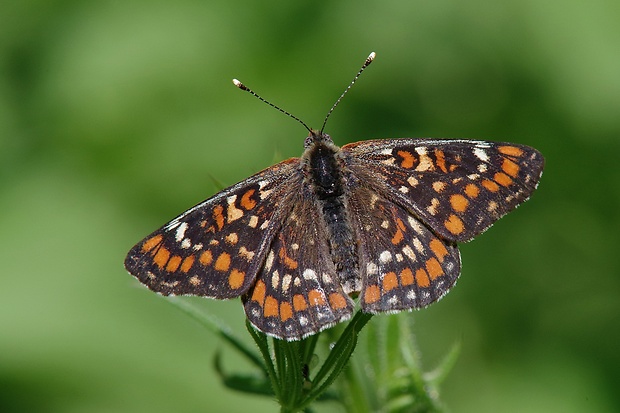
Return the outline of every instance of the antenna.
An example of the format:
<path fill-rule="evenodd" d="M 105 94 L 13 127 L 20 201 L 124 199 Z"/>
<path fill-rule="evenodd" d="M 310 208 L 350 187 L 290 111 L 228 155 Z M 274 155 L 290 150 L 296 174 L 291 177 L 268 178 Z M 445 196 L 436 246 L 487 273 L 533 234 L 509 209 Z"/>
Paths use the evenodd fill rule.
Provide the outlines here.
<path fill-rule="evenodd" d="M 244 91 L 246 91 L 263 102 L 283 113 L 288 116 L 294 119 L 304 126 L 309 132 L 313 131 L 300 119 L 287 111 L 282 109 L 276 105 L 266 100 L 245 85 L 237 79 L 233 79 L 232 81 L 235 86 Z"/>
<path fill-rule="evenodd" d="M 367 67 L 372 63 L 376 56 L 375 52 L 372 52 L 366 59 L 364 63 L 354 78 L 330 109 L 325 117 L 320 133 L 322 134 L 326 125 L 328 119 L 336 107 L 352 87 L 365 69 Z M 302 124 L 310 133 L 313 133 L 312 129 L 307 126 L 302 120 L 287 111 L 268 101 L 243 84 L 242 82 L 237 79 L 233 79 L 232 81 L 234 85 L 240 89 L 249 93 L 261 101 L 265 103 Z"/>
<path fill-rule="evenodd" d="M 343 98 L 348 92 L 352 87 L 357 80 L 365 69 L 372 63 L 376 56 L 376 52 L 371 52 L 360 69 L 351 82 L 348 86 L 340 96 L 328 112 L 324 120 L 320 133 L 322 134 L 327 123 L 328 119 L 333 111 Z"/>

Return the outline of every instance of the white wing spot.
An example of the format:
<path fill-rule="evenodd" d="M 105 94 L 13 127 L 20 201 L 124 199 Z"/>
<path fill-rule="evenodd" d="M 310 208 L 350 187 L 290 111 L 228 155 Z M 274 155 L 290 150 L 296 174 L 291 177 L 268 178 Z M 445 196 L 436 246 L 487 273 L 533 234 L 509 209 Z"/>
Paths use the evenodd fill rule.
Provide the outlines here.
<path fill-rule="evenodd" d="M 413 187 L 417 186 L 419 182 L 415 177 L 411 176 L 407 179 L 407 181 L 411 187 Z"/>
<path fill-rule="evenodd" d="M 190 248 L 191 246 L 191 241 L 187 238 L 185 238 L 181 243 L 181 248 L 186 249 Z"/>
<path fill-rule="evenodd" d="M 184 222 L 177 227 L 175 238 L 176 237 L 176 242 L 181 242 L 184 238 L 185 237 L 185 233 L 188 227 L 188 223 Z"/>
<path fill-rule="evenodd" d="M 489 161 L 489 157 L 486 151 L 483 149 L 479 147 L 475 147 L 473 150 L 473 154 L 479 159 L 485 162 Z"/>
<path fill-rule="evenodd" d="M 392 259 L 392 254 L 388 251 L 386 250 L 381 253 L 379 258 L 381 262 L 385 264 L 386 263 L 390 262 Z"/>
<path fill-rule="evenodd" d="M 255 254 L 253 251 L 250 251 L 245 248 L 247 247 L 242 246 L 239 250 L 239 255 L 243 257 L 248 261 L 251 261 Z"/>
<path fill-rule="evenodd" d="M 259 192 L 259 196 L 261 200 L 262 200 L 268 197 L 273 191 L 273 189 L 268 190 L 260 191 Z"/>
<path fill-rule="evenodd" d="M 292 275 L 288 274 L 285 274 L 282 279 L 282 289 L 284 292 L 288 291 L 289 288 L 292 280 Z"/>
<path fill-rule="evenodd" d="M 431 205 L 430 205 L 426 208 L 429 213 L 434 216 L 435 215 L 438 213 L 437 208 L 439 204 L 439 200 L 436 198 L 432 198 L 431 201 Z"/>
<path fill-rule="evenodd" d="M 271 277 L 272 285 L 272 286 L 274 290 L 278 290 L 279 281 L 280 279 L 278 270 L 274 270 L 272 274 L 272 279 Z"/>
<path fill-rule="evenodd" d="M 270 250 L 265 262 L 265 268 L 268 272 L 270 270 L 273 264 L 274 258 L 274 254 L 273 250 Z"/>
<path fill-rule="evenodd" d="M 486 164 L 479 164 L 477 168 L 478 172 L 483 173 L 485 173 L 488 169 L 488 165 Z"/>
<path fill-rule="evenodd" d="M 446 185 L 444 182 L 440 181 L 435 181 L 432 185 L 433 189 L 437 192 L 439 193 L 443 191 L 445 189 Z"/>
<path fill-rule="evenodd" d="M 323 273 L 322 275 L 322 279 L 325 284 L 331 284 L 333 282 L 331 276 L 327 273 Z"/>
<path fill-rule="evenodd" d="M 302 273 L 304 279 L 308 280 L 312 280 L 316 281 L 318 280 L 316 274 L 314 270 L 310 269 L 306 269 L 305 271 L 304 269 L 303 275 Z"/>
<path fill-rule="evenodd" d="M 408 218 L 408 222 L 411 227 L 419 234 L 423 234 L 425 232 L 423 227 L 422 226 L 414 217 L 410 216 Z"/>
<path fill-rule="evenodd" d="M 225 237 L 225 241 L 230 244 L 233 245 L 235 245 L 238 241 L 238 237 L 237 233 L 231 233 Z"/>
<path fill-rule="evenodd" d="M 198 243 L 193 246 L 193 250 L 196 251 L 198 251 L 202 249 L 203 248 L 203 244 L 202 243 Z"/>
<path fill-rule="evenodd" d="M 420 154 L 420 158 L 419 163 L 415 170 L 421 172 L 432 170 L 435 168 L 431 159 L 428 155 L 424 154 Z"/>
<path fill-rule="evenodd" d="M 265 230 L 268 226 L 269 224 L 269 220 L 265 220 L 261 226 L 260 227 L 261 230 Z"/>
<path fill-rule="evenodd" d="M 386 220 L 385 220 L 381 223 L 381 227 L 385 229 L 387 229 L 389 226 L 389 222 Z"/>
<path fill-rule="evenodd" d="M 407 246 L 403 247 L 402 252 L 412 261 L 416 261 L 416 255 L 410 246 L 406 245 Z"/>
<path fill-rule="evenodd" d="M 243 211 L 240 209 L 236 208 L 235 203 L 237 196 L 238 195 L 233 195 L 227 198 L 228 205 L 227 212 L 227 222 L 232 222 L 240 218 L 244 215 Z"/>
<path fill-rule="evenodd" d="M 407 187 L 403 186 L 402 185 L 399 189 L 400 192 L 405 194 L 409 192 L 409 189 Z"/>
<path fill-rule="evenodd" d="M 407 291 L 406 298 L 410 300 L 414 300 L 416 299 L 416 295 L 414 290 Z"/>
<path fill-rule="evenodd" d="M 418 238 L 414 238 L 413 241 L 414 248 L 420 253 L 424 253 L 425 249 L 423 245 L 419 239 Z"/>
<path fill-rule="evenodd" d="M 256 228 L 256 227 L 258 223 L 258 218 L 256 215 L 252 215 L 249 220 L 248 225 L 249 226 L 252 228 Z"/>
<path fill-rule="evenodd" d="M 367 275 L 374 275 L 378 273 L 378 268 L 376 264 L 372 262 L 368 262 L 367 265 L 366 272 L 367 270 Z"/>

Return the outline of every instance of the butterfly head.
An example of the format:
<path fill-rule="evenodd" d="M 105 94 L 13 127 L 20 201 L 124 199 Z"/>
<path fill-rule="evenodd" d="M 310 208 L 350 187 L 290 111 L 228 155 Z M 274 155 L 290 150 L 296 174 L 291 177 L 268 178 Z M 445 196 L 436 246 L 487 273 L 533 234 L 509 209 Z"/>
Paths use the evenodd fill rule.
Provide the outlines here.
<path fill-rule="evenodd" d="M 333 145 L 333 141 L 331 137 L 327 134 L 310 128 L 310 132 L 305 140 L 304 145 L 304 149 L 307 149 L 313 146 L 320 144 L 331 146 Z"/>

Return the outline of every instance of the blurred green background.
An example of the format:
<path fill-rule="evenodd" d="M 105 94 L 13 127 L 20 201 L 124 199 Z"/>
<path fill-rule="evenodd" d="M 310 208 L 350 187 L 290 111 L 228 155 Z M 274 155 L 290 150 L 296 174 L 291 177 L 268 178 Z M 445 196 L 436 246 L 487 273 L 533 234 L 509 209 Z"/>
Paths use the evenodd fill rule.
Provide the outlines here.
<path fill-rule="evenodd" d="M 249 368 L 215 337 L 158 296 L 141 287 L 123 268 L 124 255 L 134 243 L 173 217 L 217 191 L 212 177 L 228 186 L 281 159 L 300 155 L 306 131 L 298 124 L 236 89 L 229 80 L 235 77 L 315 128 L 369 53 L 376 50 L 377 59 L 331 117 L 327 130 L 338 144 L 379 137 L 456 137 L 510 141 L 535 146 L 546 156 L 546 171 L 533 198 L 472 243 L 462 246 L 463 274 L 456 288 L 439 304 L 414 314 L 425 367 L 432 368 L 457 340 L 463 351 L 441 390 L 441 398 L 452 412 L 589 412 L 620 411 L 620 277 L 619 240 L 620 172 L 620 3 L 615 0 L 457 1 L 304 1 L 174 1 L 1 1 L 0 12 L 0 412 L 121 412 L 276 411 L 275 402 L 225 390 L 212 367 L 214 352 L 223 350 L 225 369 L 241 372 Z M 245 338 L 240 301 L 192 300 L 224 319 Z M 337 405 L 326 405 L 316 411 L 340 411 Z"/>

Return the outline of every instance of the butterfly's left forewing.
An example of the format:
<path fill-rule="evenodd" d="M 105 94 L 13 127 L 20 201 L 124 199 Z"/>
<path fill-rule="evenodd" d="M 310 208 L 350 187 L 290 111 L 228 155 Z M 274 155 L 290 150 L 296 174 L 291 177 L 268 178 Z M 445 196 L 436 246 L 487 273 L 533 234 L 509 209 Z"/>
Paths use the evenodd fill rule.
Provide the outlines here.
<path fill-rule="evenodd" d="M 298 178 L 299 159 L 291 159 L 268 168 L 239 183 L 220 192 L 211 198 L 187 211 L 147 237 L 130 250 L 125 260 L 125 268 L 150 289 L 165 295 L 196 295 L 221 299 L 240 296 L 249 289 L 264 260 L 264 252 L 278 230 L 285 210 L 287 198 L 283 194 L 288 188 L 287 182 Z"/>
<path fill-rule="evenodd" d="M 461 140 L 409 139 L 386 139 L 357 142 L 342 147 L 348 167 L 356 172 L 360 180 L 365 182 L 391 201 L 403 206 L 444 239 L 461 242 L 470 240 L 485 230 L 501 217 L 526 200 L 535 189 L 543 170 L 544 160 L 540 152 L 530 147 L 518 144 Z"/>

